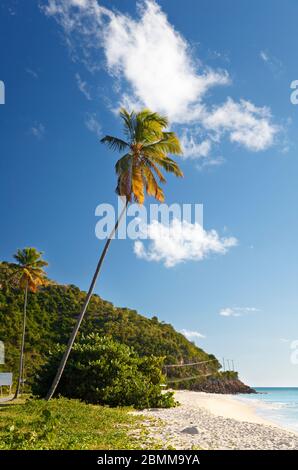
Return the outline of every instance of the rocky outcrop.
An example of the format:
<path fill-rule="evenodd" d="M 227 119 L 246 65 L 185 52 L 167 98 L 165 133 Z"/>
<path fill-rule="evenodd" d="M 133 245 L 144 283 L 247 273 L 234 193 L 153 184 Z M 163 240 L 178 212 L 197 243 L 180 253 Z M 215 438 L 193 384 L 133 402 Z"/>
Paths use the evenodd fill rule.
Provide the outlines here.
<path fill-rule="evenodd" d="M 198 391 L 202 391 L 210 393 L 235 394 L 243 393 L 244 394 L 249 394 L 258 393 L 254 389 L 246 385 L 238 379 L 226 379 L 210 378 L 205 381 L 199 384 L 192 385 L 192 390 Z"/>

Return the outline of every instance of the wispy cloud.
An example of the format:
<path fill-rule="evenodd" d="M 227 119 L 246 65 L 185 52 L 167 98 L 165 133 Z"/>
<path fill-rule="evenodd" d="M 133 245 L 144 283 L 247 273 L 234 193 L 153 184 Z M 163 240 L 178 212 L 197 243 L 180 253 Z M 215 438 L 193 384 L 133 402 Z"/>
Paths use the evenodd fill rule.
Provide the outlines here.
<path fill-rule="evenodd" d="M 30 68 L 26 68 L 25 71 L 35 79 L 38 79 L 39 77 L 38 73 Z"/>
<path fill-rule="evenodd" d="M 267 65 L 275 77 L 278 78 L 284 71 L 284 66 L 281 60 L 280 60 L 266 50 L 260 50 L 259 55 L 260 59 Z"/>
<path fill-rule="evenodd" d="M 258 308 L 252 307 L 228 307 L 224 308 L 219 311 L 219 315 L 223 316 L 224 317 L 238 317 L 251 313 L 259 312 L 260 311 Z"/>
<path fill-rule="evenodd" d="M 149 224 L 145 227 L 146 235 L 149 240 L 145 247 L 144 242 L 137 240 L 134 244 L 134 251 L 137 257 L 149 261 L 162 262 L 166 267 L 170 268 L 180 263 L 191 260 L 196 261 L 200 261 L 213 254 L 225 254 L 232 247 L 237 246 L 237 239 L 234 237 L 220 237 L 215 230 L 206 231 L 200 224 L 183 221 L 182 222 L 177 219 L 173 219 L 167 227 L 156 220 Z"/>
<path fill-rule="evenodd" d="M 260 58 L 265 62 L 269 62 L 269 57 L 267 53 L 265 51 L 261 50 L 259 54 Z"/>
<path fill-rule="evenodd" d="M 203 159 L 209 156 L 211 151 L 225 138 L 253 152 L 265 150 L 275 144 L 279 128 L 274 122 L 269 108 L 256 105 L 250 101 L 227 98 L 224 102 L 211 106 L 206 104 L 206 93 L 210 97 L 211 88 L 231 85 L 231 80 L 227 70 L 211 68 L 199 61 L 187 41 L 169 22 L 166 15 L 154 0 L 146 0 L 138 2 L 138 14 L 135 18 L 99 5 L 96 0 L 49 0 L 45 10 L 46 14 L 55 18 L 64 30 L 68 43 L 88 68 L 93 70 L 101 66 L 99 50 L 103 51 L 107 71 L 117 83 L 118 105 L 140 107 L 145 106 L 168 115 L 175 130 L 181 134 L 186 157 Z M 184 131 L 187 124 L 188 134 Z"/>
<path fill-rule="evenodd" d="M 88 86 L 87 82 L 82 79 L 79 73 L 77 73 L 76 72 L 75 77 L 77 83 L 78 89 L 82 92 L 86 99 L 90 101 L 91 99 L 91 95 Z"/>
<path fill-rule="evenodd" d="M 97 137 L 100 137 L 102 133 L 102 128 L 100 123 L 96 115 L 96 113 L 86 113 L 85 120 L 85 124 L 87 128 L 87 129 L 96 134 Z"/>
<path fill-rule="evenodd" d="M 1 2 L 0 8 L 2 8 L 7 11 L 9 15 L 14 16 L 16 17 L 19 4 L 19 0 L 10 0 L 10 1 L 3 4 L 3 2 Z"/>
<path fill-rule="evenodd" d="M 197 331 L 185 330 L 187 329 L 182 329 L 181 332 L 187 339 L 192 340 L 198 339 L 202 339 L 206 338 L 206 336 Z"/>
<path fill-rule="evenodd" d="M 200 159 L 198 163 L 196 164 L 196 168 L 200 171 L 201 171 L 207 168 L 212 169 L 210 168 L 215 168 L 222 165 L 225 161 L 224 157 L 221 156 L 217 156 L 213 157 L 209 156 L 208 158 Z"/>
<path fill-rule="evenodd" d="M 45 133 L 45 127 L 42 123 L 36 122 L 35 122 L 33 126 L 29 129 L 29 133 L 39 140 L 43 138 Z"/>
<path fill-rule="evenodd" d="M 181 135 L 180 140 L 183 151 L 183 158 L 193 158 L 195 159 L 208 156 L 210 152 L 212 145 L 211 140 L 207 139 L 203 140 L 199 134 L 189 130 L 185 128 L 181 131 Z"/>

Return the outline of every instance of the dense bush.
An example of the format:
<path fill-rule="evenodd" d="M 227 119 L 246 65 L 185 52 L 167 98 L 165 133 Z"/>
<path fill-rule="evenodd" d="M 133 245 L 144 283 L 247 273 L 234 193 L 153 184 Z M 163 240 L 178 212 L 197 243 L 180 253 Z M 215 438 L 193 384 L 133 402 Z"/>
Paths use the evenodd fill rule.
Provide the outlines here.
<path fill-rule="evenodd" d="M 102 337 L 97 334 L 94 333 L 81 337 L 80 341 L 75 343 L 56 393 L 69 398 L 81 399 L 90 403 L 114 406 L 133 406 L 138 408 L 153 407 L 169 407 L 175 405 L 172 392 L 161 393 L 161 385 L 164 380 L 161 370 L 162 364 L 162 359 L 153 356 L 140 358 L 132 348 L 114 341 L 108 337 Z M 65 346 L 57 345 L 50 355 L 47 362 L 42 366 L 32 386 L 33 393 L 39 396 L 45 395 L 55 374 Z"/>

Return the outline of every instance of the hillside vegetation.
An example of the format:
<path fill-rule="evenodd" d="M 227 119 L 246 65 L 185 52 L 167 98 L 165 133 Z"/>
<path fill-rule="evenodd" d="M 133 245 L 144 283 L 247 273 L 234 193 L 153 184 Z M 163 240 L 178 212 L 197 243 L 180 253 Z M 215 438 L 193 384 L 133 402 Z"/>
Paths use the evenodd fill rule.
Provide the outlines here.
<path fill-rule="evenodd" d="M 157 357 L 162 357 L 164 364 L 186 364 L 196 362 L 204 362 L 204 364 L 192 367 L 167 369 L 168 382 L 171 387 L 187 388 L 212 391 L 213 383 L 217 390 L 223 391 L 225 386 L 219 387 L 219 383 L 237 379 L 237 373 L 222 374 L 219 370 L 221 366 L 215 356 L 206 352 L 188 340 L 180 333 L 175 330 L 172 325 L 159 321 L 157 317 L 148 318 L 139 314 L 134 310 L 122 307 L 116 307 L 110 302 L 104 300 L 98 296 L 94 295 L 89 306 L 87 314 L 81 327 L 80 336 L 95 333 L 104 336 L 112 337 L 116 341 L 131 347 L 140 357 L 153 355 Z M 34 380 L 36 371 L 47 359 L 57 343 L 65 344 L 84 300 L 86 294 L 74 285 L 60 285 L 50 281 L 49 285 L 28 296 L 28 316 L 25 352 L 25 375 L 29 386 Z M 17 367 L 22 320 L 23 300 L 23 293 L 9 281 L 14 269 L 12 264 L 1 262 L 0 267 L 0 338 L 5 344 L 6 362 L 4 366 L 0 366 L 0 370 L 16 372 Z M 182 381 L 183 377 L 195 377 L 191 380 Z M 233 386 L 233 391 L 237 391 L 238 381 Z"/>

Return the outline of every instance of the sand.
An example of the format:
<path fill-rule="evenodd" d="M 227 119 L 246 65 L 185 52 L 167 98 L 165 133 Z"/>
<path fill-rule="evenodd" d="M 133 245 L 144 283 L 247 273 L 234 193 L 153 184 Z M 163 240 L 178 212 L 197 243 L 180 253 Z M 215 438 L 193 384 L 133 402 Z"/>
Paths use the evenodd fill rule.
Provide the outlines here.
<path fill-rule="evenodd" d="M 226 450 L 234 449 L 281 450 L 292 449 L 298 450 L 298 434 L 284 429 L 258 416 L 256 412 L 256 407 L 252 404 L 241 401 L 231 395 L 213 394 L 201 392 L 183 391 L 177 391 L 174 396 L 181 406 L 168 409 L 150 409 L 139 412 L 149 418 L 158 418 L 154 420 L 148 419 L 145 424 L 149 432 L 149 436 L 160 442 L 163 449 L 172 448 L 184 450 L 199 449 L 217 450 L 221 449 Z"/>

